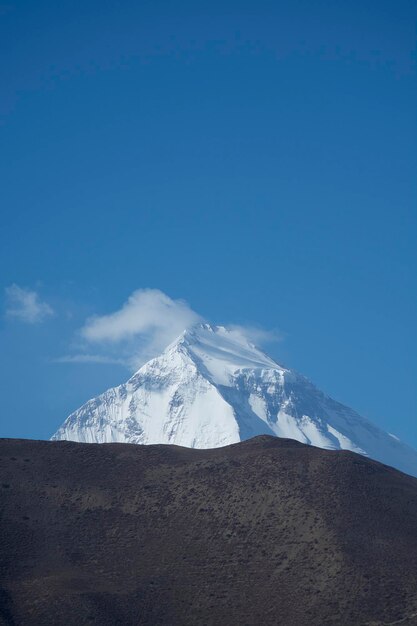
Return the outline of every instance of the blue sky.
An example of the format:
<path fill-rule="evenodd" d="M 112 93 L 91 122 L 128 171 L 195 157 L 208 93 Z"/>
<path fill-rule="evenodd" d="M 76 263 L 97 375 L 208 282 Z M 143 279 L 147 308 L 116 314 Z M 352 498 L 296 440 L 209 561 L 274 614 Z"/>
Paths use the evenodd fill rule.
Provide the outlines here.
<path fill-rule="evenodd" d="M 330 394 L 417 448 L 416 353 L 416 238 L 417 92 L 415 76 L 416 3 L 410 1 L 162 2 L 40 2 L 0 4 L 1 69 L 0 140 L 2 221 L 0 251 L 2 310 L 0 323 L 2 399 L 1 436 L 46 438 L 86 399 L 127 378 L 136 351 L 139 358 L 161 344 L 182 320 L 197 314 L 214 323 L 238 324 L 276 332 L 280 341 L 263 336 L 264 347 L 281 362 L 302 372 Z M 164 295 L 136 290 L 157 289 L 173 300 L 173 314 L 127 338 L 91 339 L 91 317 L 119 312 L 130 296 L 149 312 L 149 293 L 164 308 Z"/>

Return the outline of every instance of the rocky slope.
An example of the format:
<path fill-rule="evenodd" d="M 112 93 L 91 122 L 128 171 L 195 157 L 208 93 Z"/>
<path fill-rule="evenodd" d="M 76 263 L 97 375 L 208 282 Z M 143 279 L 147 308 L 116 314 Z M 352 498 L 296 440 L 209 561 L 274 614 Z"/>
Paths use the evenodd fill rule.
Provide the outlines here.
<path fill-rule="evenodd" d="M 327 451 L 281 438 L 262 436 L 235 445 L 209 450 L 121 444 L 90 445 L 68 442 L 0 440 L 0 623 L 11 626 L 68 625 L 178 626 L 197 625 L 259 626 L 409 625 L 417 623 L 417 479 L 350 452 Z"/>

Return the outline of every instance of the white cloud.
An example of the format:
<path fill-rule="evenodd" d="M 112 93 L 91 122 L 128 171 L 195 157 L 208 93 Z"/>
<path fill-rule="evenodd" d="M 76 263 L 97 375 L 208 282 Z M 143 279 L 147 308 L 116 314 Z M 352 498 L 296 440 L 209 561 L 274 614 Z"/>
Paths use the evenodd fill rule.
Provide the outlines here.
<path fill-rule="evenodd" d="M 228 326 L 229 329 L 239 333 L 252 343 L 258 346 L 271 343 L 275 343 L 283 340 L 283 334 L 279 331 L 275 329 L 269 330 L 265 329 L 255 326 L 248 326 L 236 325 L 232 324 Z"/>
<path fill-rule="evenodd" d="M 172 299 L 161 291 L 156 289 L 141 289 L 133 292 L 124 305 L 118 310 L 108 315 L 90 317 L 80 332 L 81 336 L 87 343 L 104 346 L 112 352 L 117 346 L 119 355 L 123 351 L 125 361 L 134 370 L 148 359 L 158 354 L 184 330 L 202 319 L 185 301 Z"/>
<path fill-rule="evenodd" d="M 6 314 L 8 317 L 15 318 L 23 322 L 31 324 L 39 323 L 52 316 L 54 312 L 50 305 L 42 301 L 37 292 L 20 287 L 15 283 L 5 289 L 6 295 Z"/>
<path fill-rule="evenodd" d="M 109 315 L 95 316 L 89 319 L 81 331 L 82 335 L 89 341 L 118 341 L 145 333 L 155 333 L 164 332 L 171 334 L 184 329 L 201 319 L 199 315 L 192 310 L 184 300 L 173 300 L 161 291 L 156 289 L 141 289 L 132 293 L 121 309 Z"/>
<path fill-rule="evenodd" d="M 114 358 L 109 356 L 97 354 L 74 354 L 72 355 L 66 355 L 52 359 L 52 362 L 59 363 L 86 363 L 111 364 L 126 365 L 125 361 L 122 359 Z"/>

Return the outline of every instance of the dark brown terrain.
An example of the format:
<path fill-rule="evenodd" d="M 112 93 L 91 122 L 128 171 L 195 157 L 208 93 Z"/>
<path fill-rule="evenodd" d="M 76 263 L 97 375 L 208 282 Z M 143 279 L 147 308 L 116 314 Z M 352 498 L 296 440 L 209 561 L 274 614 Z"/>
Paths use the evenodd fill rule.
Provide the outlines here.
<path fill-rule="evenodd" d="M 293 626 L 417 624 L 417 480 L 386 466 L 351 453 L 326 451 L 285 440 L 265 436 L 221 449 L 195 450 L 169 446 L 102 445 L 20 440 L 0 440 L 1 505 L 0 546 L 0 623 L 11 626 L 96 624 L 101 625 L 278 625 Z"/>

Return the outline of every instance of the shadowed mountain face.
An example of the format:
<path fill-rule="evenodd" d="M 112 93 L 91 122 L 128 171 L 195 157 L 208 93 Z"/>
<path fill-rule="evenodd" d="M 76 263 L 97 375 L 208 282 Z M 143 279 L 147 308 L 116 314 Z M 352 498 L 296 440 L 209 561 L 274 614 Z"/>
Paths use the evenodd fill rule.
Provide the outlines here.
<path fill-rule="evenodd" d="M 1 506 L 0 549 L 0 623 L 18 626 L 92 624 L 102 625 L 280 625 L 291 626 L 417 624 L 417 479 L 350 452 L 322 450 L 290 440 L 263 436 L 217 450 L 189 449 L 163 445 L 95 444 L 9 440 L 0 440 Z"/>

